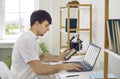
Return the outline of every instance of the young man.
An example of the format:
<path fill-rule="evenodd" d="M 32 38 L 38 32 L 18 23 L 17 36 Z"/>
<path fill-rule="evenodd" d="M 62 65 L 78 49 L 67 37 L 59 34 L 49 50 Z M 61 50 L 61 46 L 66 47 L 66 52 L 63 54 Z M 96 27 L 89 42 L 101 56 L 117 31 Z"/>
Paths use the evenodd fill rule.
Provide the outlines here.
<path fill-rule="evenodd" d="M 69 70 L 73 69 L 80 70 L 81 67 L 77 64 L 70 63 L 68 64 L 64 64 L 50 65 L 41 63 L 41 62 L 46 61 L 58 61 L 65 60 L 64 57 L 66 55 L 57 56 L 53 55 L 43 54 L 40 49 L 39 46 L 38 41 L 37 43 L 38 36 L 43 36 L 48 30 L 49 32 L 49 26 L 51 23 L 51 17 L 48 12 L 47 12 L 43 10 L 36 10 L 38 11 L 34 11 L 31 16 L 30 22 L 30 26 L 31 26 L 29 31 L 21 35 L 14 45 L 13 51 L 12 54 L 12 61 L 11 70 L 13 79 L 35 79 L 35 75 L 47 75 L 56 73 L 62 70 Z"/>

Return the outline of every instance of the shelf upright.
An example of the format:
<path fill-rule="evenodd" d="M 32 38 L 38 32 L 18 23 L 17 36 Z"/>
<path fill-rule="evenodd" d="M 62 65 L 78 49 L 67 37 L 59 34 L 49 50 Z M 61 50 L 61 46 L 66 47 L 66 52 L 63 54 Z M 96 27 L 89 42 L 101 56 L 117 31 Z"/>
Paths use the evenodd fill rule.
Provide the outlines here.
<path fill-rule="evenodd" d="M 92 40 L 92 4 L 69 4 L 68 6 L 64 7 L 60 7 L 60 49 L 65 48 L 69 49 L 70 47 L 70 33 L 71 35 L 70 31 L 89 31 L 90 33 L 89 32 L 90 40 L 89 40 L 91 44 Z M 80 19 L 81 21 L 80 16 L 80 11 L 79 7 L 89 7 L 90 13 L 89 12 L 90 16 L 90 23 L 89 26 L 90 24 L 89 28 L 82 28 L 80 25 Z M 63 9 L 67 9 L 67 46 L 62 45 L 62 33 L 63 33 L 62 29 L 65 29 L 65 26 L 62 25 L 62 21 L 63 17 L 62 19 L 63 13 L 62 15 L 62 10 L 65 10 Z M 70 18 L 71 12 L 70 14 L 70 9 L 74 7 L 77 8 L 78 8 L 77 22 L 77 28 L 73 29 L 73 27 L 71 30 L 70 25 Z M 80 38 L 80 34 L 78 34 L 78 38 Z"/>

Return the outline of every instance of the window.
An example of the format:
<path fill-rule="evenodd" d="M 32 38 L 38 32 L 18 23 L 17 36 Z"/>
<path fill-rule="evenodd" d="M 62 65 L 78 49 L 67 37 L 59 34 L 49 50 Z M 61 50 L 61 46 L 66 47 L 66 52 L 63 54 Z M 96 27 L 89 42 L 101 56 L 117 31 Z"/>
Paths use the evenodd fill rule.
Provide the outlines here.
<path fill-rule="evenodd" d="M 31 14 L 34 10 L 34 0 L 5 0 L 5 25 L 4 23 L 5 27 L 5 34 L 10 35 L 19 34 L 20 32 L 24 32 L 25 30 L 29 28 L 30 21 L 29 23 L 30 19 L 30 16 Z"/>

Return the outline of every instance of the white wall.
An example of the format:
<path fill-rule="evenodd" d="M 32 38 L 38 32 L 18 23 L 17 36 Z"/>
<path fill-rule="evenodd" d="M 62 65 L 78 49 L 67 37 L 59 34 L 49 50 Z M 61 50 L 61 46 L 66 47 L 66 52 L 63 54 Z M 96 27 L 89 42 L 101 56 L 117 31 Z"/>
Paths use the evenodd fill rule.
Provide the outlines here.
<path fill-rule="evenodd" d="M 59 53 L 60 47 L 59 49 L 60 42 L 60 38 L 59 34 L 60 36 L 59 32 L 60 34 L 59 28 L 60 30 L 60 7 L 65 6 L 66 6 L 67 2 L 71 0 L 52 0 L 52 13 L 53 17 L 51 18 L 53 18 L 52 31 L 53 38 L 52 43 L 53 49 L 52 50 L 54 54 L 59 54 Z"/>
<path fill-rule="evenodd" d="M 120 19 L 120 9 L 119 11 L 120 5 L 120 0 L 109 0 L 109 9 L 110 7 L 109 12 L 109 18 L 112 19 Z"/>
<path fill-rule="evenodd" d="M 4 0 L 0 0 L 0 35 L 2 38 L 4 31 L 5 30 L 1 30 L 5 28 L 6 27 L 2 27 L 3 25 L 4 18 L 3 20 L 4 16 L 4 13 L 3 15 L 4 9 Z"/>
<path fill-rule="evenodd" d="M 1 6 L 2 8 L 1 4 L 2 6 L 2 1 L 0 0 L 0 25 L 1 27 L 1 23 L 2 17 L 1 18 L 2 13 Z M 0 37 L 2 35 L 1 31 L 2 31 L 0 28 Z"/>
<path fill-rule="evenodd" d="M 99 60 L 98 64 L 103 68 L 103 64 L 104 58 L 103 59 L 104 55 L 103 57 L 104 53 L 104 0 L 98 0 L 96 1 L 95 12 L 95 21 L 96 19 L 95 24 L 94 30 L 95 32 L 95 43 L 101 47 L 102 47 L 102 50 L 99 57 L 98 62 Z"/>

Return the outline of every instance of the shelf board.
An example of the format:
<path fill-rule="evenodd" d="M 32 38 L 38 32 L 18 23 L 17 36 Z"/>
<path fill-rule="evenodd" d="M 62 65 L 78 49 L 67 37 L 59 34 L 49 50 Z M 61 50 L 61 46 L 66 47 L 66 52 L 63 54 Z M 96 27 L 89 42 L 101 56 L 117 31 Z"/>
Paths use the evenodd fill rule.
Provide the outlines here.
<path fill-rule="evenodd" d="M 78 29 L 70 29 L 70 31 L 86 31 L 90 31 L 90 28 L 82 28 Z M 62 32 L 66 34 L 68 33 L 65 31 L 65 27 L 64 29 L 60 30 Z M 75 32 L 75 33 L 76 33 L 77 32 Z"/>
<path fill-rule="evenodd" d="M 67 32 L 63 31 L 65 30 L 61 30 L 59 31 L 67 35 Z"/>
<path fill-rule="evenodd" d="M 105 52 L 109 53 L 108 54 L 113 56 L 119 59 L 120 59 L 120 55 L 119 55 L 112 51 L 108 49 L 105 49 Z"/>
<path fill-rule="evenodd" d="M 69 29 L 72 31 L 90 31 L 90 28 L 81 28 L 79 29 Z"/>
<path fill-rule="evenodd" d="M 59 31 L 63 33 L 66 35 L 68 35 L 68 32 L 65 31 L 65 29 L 63 29 Z M 73 34 L 73 33 L 77 35 L 79 33 L 76 32 L 71 33 Z M 74 31 L 76 30 L 71 30 Z"/>
<path fill-rule="evenodd" d="M 85 7 L 91 7 L 93 5 L 91 4 L 69 4 L 69 6 L 61 7 L 59 8 L 61 9 L 65 9 L 69 7 L 72 8 L 74 8 L 74 6 L 77 7 L 75 6 L 79 7 L 77 6 L 83 7 L 87 8 Z M 71 6 L 73 7 L 70 7 Z"/>

